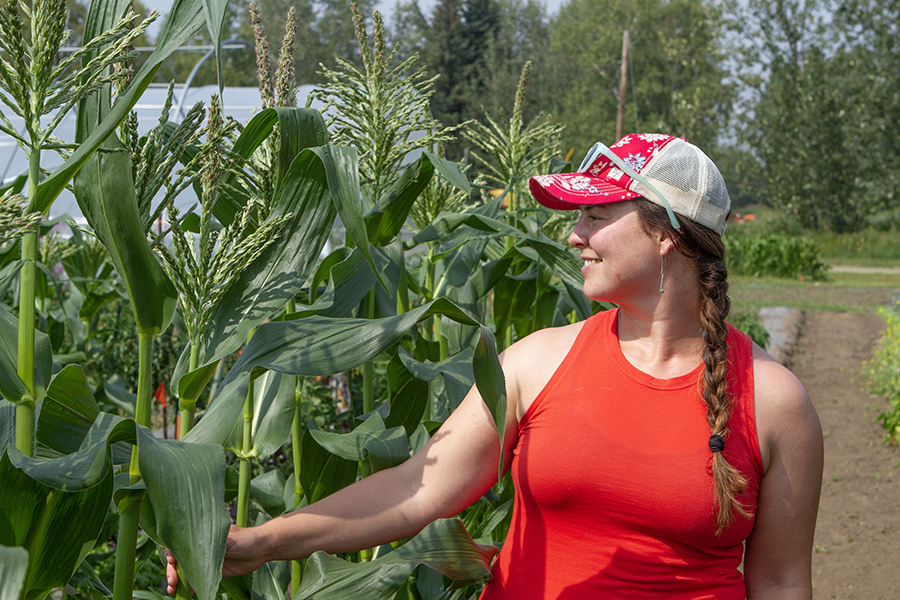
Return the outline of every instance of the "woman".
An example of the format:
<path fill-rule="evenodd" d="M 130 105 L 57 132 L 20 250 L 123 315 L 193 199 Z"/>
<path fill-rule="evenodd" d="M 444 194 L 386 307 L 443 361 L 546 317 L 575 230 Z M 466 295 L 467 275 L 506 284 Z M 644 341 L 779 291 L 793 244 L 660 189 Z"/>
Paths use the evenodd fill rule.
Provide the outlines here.
<path fill-rule="evenodd" d="M 795 377 L 725 321 L 729 308 L 722 238 L 730 203 L 722 176 L 703 152 L 682 139 L 656 134 L 631 134 L 610 148 L 597 144 L 576 173 L 532 178 L 530 188 L 537 201 L 551 208 L 580 210 L 580 217 L 568 242 L 581 253 L 587 297 L 619 306 L 570 326 L 541 330 L 515 343 L 501 354 L 508 396 L 504 468 L 512 468 L 517 493 L 511 527 L 482 598 L 492 600 L 628 598 L 811 599 L 811 554 L 823 463 L 821 427 L 805 390 Z M 433 519 L 455 515 L 486 492 L 496 480 L 500 449 L 496 426 L 475 388 L 422 450 L 399 467 L 378 473 L 313 505 L 252 528 L 231 528 L 222 572 L 227 576 L 255 570 L 268 560 L 303 558 L 315 551 L 351 551 L 414 535 Z"/>

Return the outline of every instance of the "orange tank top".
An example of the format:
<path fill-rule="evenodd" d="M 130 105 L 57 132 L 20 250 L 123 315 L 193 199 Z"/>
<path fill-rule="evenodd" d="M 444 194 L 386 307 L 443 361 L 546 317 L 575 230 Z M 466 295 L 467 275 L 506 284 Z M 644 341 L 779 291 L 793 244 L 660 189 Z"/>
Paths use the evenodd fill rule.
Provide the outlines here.
<path fill-rule="evenodd" d="M 665 380 L 653 378 L 631 365 L 620 350 L 617 334 L 617 310 L 609 310 L 588 319 L 564 360 L 521 420 L 511 468 L 516 492 L 510 531 L 493 567 L 492 578 L 481 596 L 482 600 L 591 600 L 613 598 L 666 600 L 695 599 L 742 600 L 746 594 L 740 567 L 744 542 L 755 522 L 736 513 L 733 523 L 720 536 L 715 534 L 715 506 L 706 410 L 698 388 L 703 364 L 687 375 Z M 755 512 L 762 467 L 754 418 L 752 341 L 729 325 L 727 379 L 733 402 L 724 456 L 749 480 L 748 489 L 739 498 L 748 512 Z"/>

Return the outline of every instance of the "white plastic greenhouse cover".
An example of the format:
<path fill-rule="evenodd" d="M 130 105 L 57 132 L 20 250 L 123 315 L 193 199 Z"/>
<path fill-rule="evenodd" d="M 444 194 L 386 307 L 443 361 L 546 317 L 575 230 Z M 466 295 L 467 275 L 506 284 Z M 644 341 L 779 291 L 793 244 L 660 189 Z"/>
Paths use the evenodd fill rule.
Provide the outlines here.
<path fill-rule="evenodd" d="M 224 113 L 243 124 L 247 123 L 259 110 L 262 103 L 258 89 L 247 87 L 225 87 L 222 95 Z M 144 134 L 158 123 L 167 93 L 167 85 L 150 85 L 135 106 L 139 124 L 139 134 Z M 13 139 L 0 132 L 0 179 L 5 183 L 28 171 L 28 159 Z M 49 213 L 51 219 L 67 214 L 80 224 L 86 223 L 74 197 L 70 192 L 64 191 L 51 207 Z M 208 105 L 210 97 L 219 91 L 216 85 L 188 88 L 184 98 L 182 112 L 186 111 L 198 101 Z M 67 142 L 74 142 L 76 117 L 74 110 L 67 115 L 54 132 L 55 136 Z M 41 158 L 42 167 L 51 172 L 63 162 L 62 158 L 54 152 L 44 151 Z M 184 87 L 176 86 L 173 95 L 173 107 L 170 112 L 169 121 L 180 122 L 184 114 L 175 114 Z M 197 200 L 189 189 L 178 198 L 178 208 L 187 208 Z M 298 106 L 304 106 L 308 95 L 315 86 L 305 85 L 298 88 Z M 22 118 L 10 114 L 8 108 L 3 111 L 17 130 L 24 133 L 24 122 Z M 313 107 L 320 108 L 322 103 L 314 103 Z M 51 116 L 44 118 L 48 123 Z"/>

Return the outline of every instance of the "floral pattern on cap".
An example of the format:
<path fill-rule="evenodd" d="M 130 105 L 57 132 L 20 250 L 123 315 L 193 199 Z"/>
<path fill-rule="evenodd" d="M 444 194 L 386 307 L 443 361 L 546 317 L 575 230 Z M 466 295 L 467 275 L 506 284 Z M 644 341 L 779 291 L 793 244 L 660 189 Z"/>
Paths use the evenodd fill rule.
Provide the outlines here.
<path fill-rule="evenodd" d="M 629 153 L 628 157 L 624 158 L 625 162 L 631 165 L 634 170 L 638 172 L 642 170 L 648 159 L 648 157 L 643 156 L 639 153 L 637 154 L 633 154 Z"/>
<path fill-rule="evenodd" d="M 642 140 L 646 142 L 651 143 L 664 140 L 668 140 L 672 138 L 672 136 L 664 134 L 638 134 L 637 137 Z"/>
<path fill-rule="evenodd" d="M 557 185 L 568 191 L 575 192 L 600 193 L 599 189 L 593 185 L 591 178 L 581 175 L 565 178 L 558 175 L 546 175 L 542 176 L 537 176 L 534 178 L 541 186 L 546 187 L 550 185 Z"/>

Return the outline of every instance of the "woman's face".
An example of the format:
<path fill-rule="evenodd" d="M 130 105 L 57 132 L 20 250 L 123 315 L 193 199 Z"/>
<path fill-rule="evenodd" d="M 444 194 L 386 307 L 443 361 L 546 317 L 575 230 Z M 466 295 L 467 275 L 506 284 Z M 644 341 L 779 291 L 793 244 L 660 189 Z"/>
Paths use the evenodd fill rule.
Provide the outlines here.
<path fill-rule="evenodd" d="M 641 224 L 633 201 L 624 201 L 608 204 L 582 207 L 580 217 L 569 239 L 569 244 L 580 251 L 580 257 L 585 262 L 581 272 L 585 275 L 584 294 L 593 300 L 613 302 L 621 305 L 636 302 L 650 294 L 659 294 L 659 276 L 661 256 L 659 242 L 648 235 Z"/>

